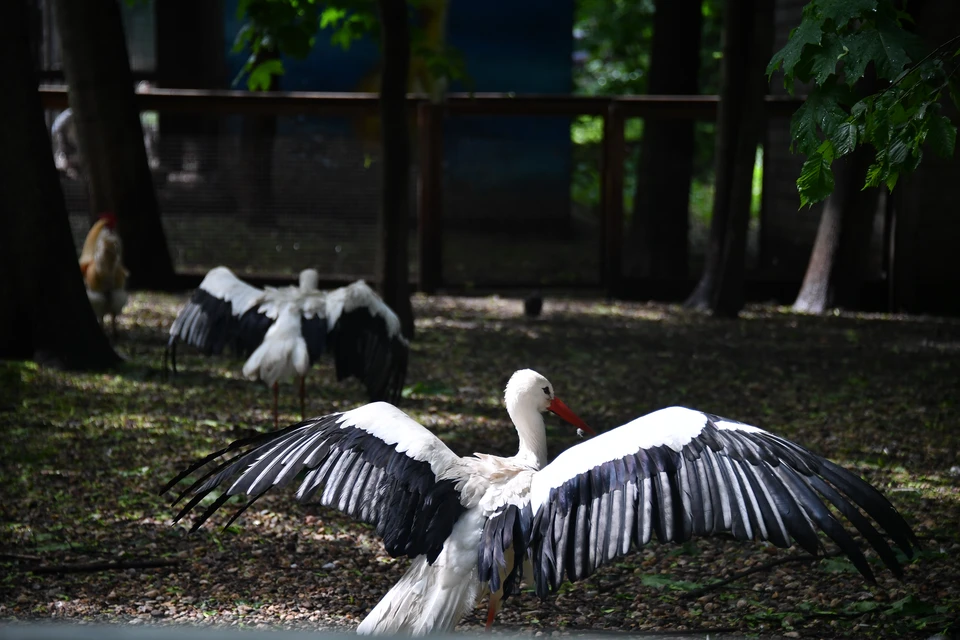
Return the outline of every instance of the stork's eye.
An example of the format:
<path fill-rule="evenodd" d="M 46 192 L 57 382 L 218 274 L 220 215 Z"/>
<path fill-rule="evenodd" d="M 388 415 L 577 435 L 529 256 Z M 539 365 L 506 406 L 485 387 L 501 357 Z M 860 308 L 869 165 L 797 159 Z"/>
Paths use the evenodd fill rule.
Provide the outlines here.
<path fill-rule="evenodd" d="M 550 390 L 548 386 L 546 386 L 542 388 L 543 391 L 549 398 L 550 394 Z"/>

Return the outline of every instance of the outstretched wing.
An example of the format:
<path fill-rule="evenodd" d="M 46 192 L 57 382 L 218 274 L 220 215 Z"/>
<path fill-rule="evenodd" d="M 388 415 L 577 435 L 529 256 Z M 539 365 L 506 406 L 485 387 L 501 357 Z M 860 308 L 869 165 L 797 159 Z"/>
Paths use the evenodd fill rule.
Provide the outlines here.
<path fill-rule="evenodd" d="M 297 499 L 304 503 L 319 495 L 319 502 L 373 525 L 391 556 L 426 554 L 431 563 L 436 559 L 458 518 L 464 511 L 456 485 L 461 459 L 425 428 L 394 406 L 382 402 L 365 405 L 353 410 L 313 419 L 273 432 L 238 441 L 190 466 L 160 490 L 163 494 L 196 470 L 202 476 L 178 495 L 176 502 L 193 495 L 175 518 L 176 522 L 200 505 L 202 499 L 219 487 L 227 489 L 194 520 L 193 531 L 199 527 L 232 496 L 243 495 L 249 500 L 230 518 L 230 523 L 268 490 L 298 481 Z M 224 462 L 219 458 L 232 453 Z"/>
<path fill-rule="evenodd" d="M 328 345 L 334 356 L 338 380 L 353 376 L 363 382 L 371 400 L 385 400 L 396 404 L 400 400 L 407 369 L 409 346 L 401 331 L 400 321 L 396 315 L 364 281 L 360 280 L 329 293 L 326 298 L 326 313 L 329 330 Z"/>
<path fill-rule="evenodd" d="M 264 291 L 248 284 L 237 278 L 227 267 L 219 266 L 208 272 L 198 288 L 180 312 L 170 329 L 169 347 L 179 340 L 196 347 L 206 354 L 220 354 L 229 343 L 247 356 L 259 345 L 273 320 L 257 310 L 264 298 Z"/>
<path fill-rule="evenodd" d="M 531 505 L 534 521 L 530 540 L 537 593 L 542 597 L 559 587 L 566 577 L 572 581 L 587 577 L 602 564 L 648 543 L 654 534 L 660 542 L 683 541 L 692 537 L 728 533 L 740 540 L 767 540 L 783 548 L 795 542 L 814 555 L 820 550 L 819 529 L 834 541 L 868 580 L 874 578 L 858 544 L 828 508 L 829 503 L 856 528 L 895 575 L 903 574 L 895 555 L 874 522 L 910 557 L 917 541 L 908 524 L 882 494 L 858 476 L 792 442 L 758 428 L 678 406 L 651 413 L 569 449 L 535 475 L 531 487 Z"/>

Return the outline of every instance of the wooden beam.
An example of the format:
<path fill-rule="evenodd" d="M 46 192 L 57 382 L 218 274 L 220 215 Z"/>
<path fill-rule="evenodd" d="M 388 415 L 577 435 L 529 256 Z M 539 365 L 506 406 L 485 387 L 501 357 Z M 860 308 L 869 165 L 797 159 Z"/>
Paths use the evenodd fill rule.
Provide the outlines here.
<path fill-rule="evenodd" d="M 718 97 L 713 95 L 646 95 L 610 97 L 497 93 L 468 94 L 452 93 L 446 96 L 442 108 L 448 115 L 496 115 L 500 116 L 561 115 L 606 115 L 612 102 L 619 105 L 624 117 L 646 117 L 712 120 L 716 118 Z M 141 110 L 198 113 L 295 115 L 300 114 L 329 115 L 347 115 L 359 112 L 376 113 L 379 102 L 378 93 L 299 92 L 254 92 L 226 90 L 170 89 L 151 88 L 137 93 L 137 104 Z M 788 117 L 804 102 L 802 98 L 770 95 L 765 100 L 767 116 Z M 60 86 L 41 86 L 39 90 L 44 109 L 64 109 L 68 107 L 67 88 Z M 409 109 L 415 109 L 428 99 L 421 94 L 408 94 Z"/>

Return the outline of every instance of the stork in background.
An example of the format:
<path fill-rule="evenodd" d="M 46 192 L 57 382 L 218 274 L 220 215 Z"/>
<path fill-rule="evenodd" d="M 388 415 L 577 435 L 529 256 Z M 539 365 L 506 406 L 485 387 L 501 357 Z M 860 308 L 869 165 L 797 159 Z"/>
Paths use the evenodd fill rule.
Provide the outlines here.
<path fill-rule="evenodd" d="M 232 517 L 230 523 L 269 489 L 298 482 L 297 497 L 301 502 L 316 501 L 374 525 L 390 556 L 410 556 L 410 568 L 357 627 L 360 634 L 449 632 L 482 595 L 490 594 L 487 628 L 507 595 L 517 594 L 525 559 L 532 561 L 532 583 L 542 599 L 567 580 L 583 580 L 604 564 L 652 541 L 679 542 L 698 536 L 729 534 L 739 540 L 766 540 L 782 548 L 796 543 L 815 556 L 823 549 L 818 530 L 835 542 L 867 580 L 874 577 L 860 546 L 828 508 L 830 503 L 863 537 L 898 578 L 903 572 L 893 550 L 876 525 L 910 558 L 918 542 L 910 527 L 883 494 L 858 476 L 795 443 L 758 428 L 678 406 L 659 410 L 568 449 L 548 465 L 543 411 L 551 411 L 581 430 L 591 429 L 556 397 L 550 381 L 530 369 L 513 374 L 505 390 L 505 405 L 519 435 L 519 452 L 509 459 L 480 453 L 460 458 L 430 432 L 394 406 L 381 402 L 310 420 L 277 431 L 237 441 L 190 466 L 161 489 L 162 494 L 195 471 L 203 474 L 176 498 L 192 497 L 173 520 L 181 520 L 222 484 L 227 489 L 192 522 L 195 531 L 232 496 L 243 495 L 249 499 Z"/>
<path fill-rule="evenodd" d="M 117 329 L 116 320 L 128 301 L 128 294 L 126 290 L 126 279 L 129 274 L 123 265 L 122 244 L 119 236 L 114 230 L 116 226 L 116 218 L 113 213 L 108 212 L 101 214 L 86 236 L 79 260 L 80 269 L 83 277 L 89 301 L 102 327 L 105 315 L 110 314 L 113 339 L 117 338 Z"/>
<path fill-rule="evenodd" d="M 363 382 L 371 400 L 388 400 L 395 403 L 399 400 L 406 374 L 409 344 L 402 334 L 398 317 L 363 280 L 329 292 L 318 290 L 319 275 L 314 269 L 306 269 L 299 274 L 299 286 L 256 288 L 241 280 L 226 267 L 220 266 L 211 270 L 178 315 L 170 329 L 165 361 L 169 357 L 172 370 L 176 374 L 176 347 L 179 340 L 199 348 L 205 355 L 220 354 L 227 345 L 248 358 L 243 367 L 243 375 L 250 380 L 260 379 L 273 389 L 275 427 L 278 420 L 279 381 L 291 377 L 299 378 L 301 413 L 305 418 L 305 377 L 310 367 L 326 350 L 333 353 L 338 381 L 352 376 Z"/>

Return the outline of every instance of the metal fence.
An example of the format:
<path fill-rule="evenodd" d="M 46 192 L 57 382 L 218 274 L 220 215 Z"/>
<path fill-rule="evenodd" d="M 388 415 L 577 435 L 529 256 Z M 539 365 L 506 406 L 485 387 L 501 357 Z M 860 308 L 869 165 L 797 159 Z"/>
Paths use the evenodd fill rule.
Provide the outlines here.
<path fill-rule="evenodd" d="M 411 178 L 411 276 L 427 293 L 443 286 L 584 286 L 616 292 L 623 284 L 625 165 L 630 150 L 623 135 L 627 118 L 678 118 L 710 120 L 716 117 L 717 96 L 634 96 L 617 98 L 568 96 L 517 96 L 502 94 L 449 94 L 440 105 L 412 95 L 409 99 L 412 132 L 416 137 Z M 372 276 L 377 250 L 377 216 L 381 186 L 377 94 L 285 93 L 148 89 L 137 92 L 164 226 L 178 272 L 201 273 L 220 263 L 242 272 L 287 277 L 308 266 L 316 267 L 328 281 Z M 519 131 L 548 121 L 568 129 L 573 119 L 586 114 L 603 121 L 603 141 L 580 152 L 579 160 L 596 167 L 600 198 L 585 205 L 535 182 L 519 189 L 498 184 L 497 172 L 482 173 L 492 163 L 514 163 L 525 142 L 503 134 L 475 140 L 449 134 L 479 122 L 508 122 Z M 64 170 L 62 180 L 75 236 L 80 244 L 90 222 L 82 160 L 74 173 Z M 265 125 L 276 134 L 255 165 L 242 147 L 244 127 Z M 43 87 L 40 92 L 51 122 L 68 104 L 65 87 Z M 769 97 L 767 103 L 770 117 L 783 117 L 796 110 L 798 100 Z M 458 159 L 460 170 L 451 172 L 451 158 Z M 702 247 L 692 247 L 692 255 L 702 254 Z M 479 154 L 484 162 L 470 163 Z"/>

